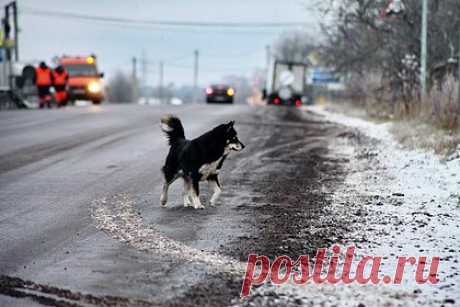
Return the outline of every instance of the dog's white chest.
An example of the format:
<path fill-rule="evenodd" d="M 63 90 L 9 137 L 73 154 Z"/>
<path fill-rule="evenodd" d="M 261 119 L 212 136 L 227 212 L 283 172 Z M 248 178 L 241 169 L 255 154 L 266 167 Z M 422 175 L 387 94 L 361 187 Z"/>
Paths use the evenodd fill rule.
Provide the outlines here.
<path fill-rule="evenodd" d="M 213 162 L 206 164 L 202 165 L 199 170 L 199 172 L 202 176 L 203 179 L 205 179 L 209 176 L 215 174 L 217 174 L 218 171 L 217 168 L 221 161 L 223 157 L 221 157 L 221 158 Z"/>

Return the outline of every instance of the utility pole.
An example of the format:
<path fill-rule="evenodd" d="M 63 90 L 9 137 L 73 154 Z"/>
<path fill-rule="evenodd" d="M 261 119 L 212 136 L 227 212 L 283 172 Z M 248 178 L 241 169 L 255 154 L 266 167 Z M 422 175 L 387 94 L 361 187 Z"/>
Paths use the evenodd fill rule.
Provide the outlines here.
<path fill-rule="evenodd" d="M 9 89 L 12 90 L 14 84 L 13 84 L 11 75 L 12 73 L 12 62 L 10 40 L 11 29 L 10 22 L 10 12 L 11 2 L 4 7 L 4 14 L 3 25 L 4 37 L 3 41 L 5 52 L 4 69 L 3 73 L 4 75 L 4 79 L 8 85 Z"/>
<path fill-rule="evenodd" d="M 133 80 L 137 80 L 137 58 L 134 56 L 132 59 L 132 78 Z"/>
<path fill-rule="evenodd" d="M 194 52 L 194 66 L 193 85 L 193 102 L 196 103 L 198 99 L 198 83 L 199 65 L 199 52 L 200 51 L 196 50 Z"/>
<path fill-rule="evenodd" d="M 137 58 L 134 56 L 132 59 L 132 80 L 133 94 L 133 98 L 134 102 L 136 102 L 138 98 L 138 87 L 137 68 Z"/>
<path fill-rule="evenodd" d="M 459 50 L 458 65 L 458 112 L 460 115 L 460 35 L 459 37 L 459 47 L 458 45 Z M 460 34 L 460 28 L 459 30 L 459 36 Z"/>
<path fill-rule="evenodd" d="M 272 60 L 271 49 L 270 45 L 266 45 L 265 49 L 266 53 L 266 60 L 265 79 L 265 84 L 263 85 L 262 94 L 262 100 L 265 100 L 267 97 L 267 92 L 269 88 L 271 80 L 270 71 L 271 73 L 271 62 Z"/>
<path fill-rule="evenodd" d="M 8 61 L 11 60 L 11 52 L 9 44 L 10 42 L 10 35 L 11 31 L 10 20 L 10 4 L 9 4 L 4 7 L 4 17 L 3 21 L 4 41 L 3 43 L 5 48 L 6 58 Z"/>
<path fill-rule="evenodd" d="M 271 53 L 271 49 L 270 45 L 267 45 L 265 49 L 266 49 L 266 67 L 267 75 L 269 70 L 270 65 Z"/>
<path fill-rule="evenodd" d="M 428 0 L 422 0 L 422 18 L 421 41 L 421 66 L 420 77 L 421 91 L 422 101 L 426 100 L 427 90 L 427 38 L 428 16 Z"/>
<path fill-rule="evenodd" d="M 18 16 L 17 3 L 18 2 L 14 1 L 9 4 L 12 6 L 13 11 L 13 15 L 14 33 L 15 53 L 15 60 L 18 61 L 19 61 L 19 35 L 18 20 Z"/>
<path fill-rule="evenodd" d="M 144 88 L 147 84 L 148 64 L 148 60 L 146 55 L 145 50 L 142 52 L 141 63 L 141 83 Z"/>
<path fill-rule="evenodd" d="M 142 79 L 140 82 L 141 87 L 142 85 L 142 90 L 141 95 L 145 98 L 147 105 L 149 100 L 149 95 L 147 91 L 147 76 L 148 62 L 145 50 L 142 51 L 141 62 L 141 69 Z"/>
<path fill-rule="evenodd" d="M 161 104 L 163 101 L 163 95 L 164 71 L 164 62 L 162 61 L 160 61 L 159 66 L 159 99 Z"/>

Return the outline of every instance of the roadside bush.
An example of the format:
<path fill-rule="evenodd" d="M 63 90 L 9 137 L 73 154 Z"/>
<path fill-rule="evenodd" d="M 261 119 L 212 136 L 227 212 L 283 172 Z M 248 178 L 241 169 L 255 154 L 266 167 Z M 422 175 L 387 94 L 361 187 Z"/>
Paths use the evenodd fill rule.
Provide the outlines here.
<path fill-rule="evenodd" d="M 107 97 L 110 102 L 121 103 L 133 103 L 136 99 L 136 91 L 135 84 L 130 76 L 127 75 L 120 71 L 118 71 L 109 81 L 106 87 Z"/>

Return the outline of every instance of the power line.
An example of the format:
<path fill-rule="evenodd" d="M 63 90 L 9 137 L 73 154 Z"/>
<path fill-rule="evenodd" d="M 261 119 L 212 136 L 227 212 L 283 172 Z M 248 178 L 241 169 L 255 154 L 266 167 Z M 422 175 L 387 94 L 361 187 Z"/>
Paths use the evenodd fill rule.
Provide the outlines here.
<path fill-rule="evenodd" d="M 257 67 L 257 65 L 251 66 L 236 66 L 216 67 L 208 67 L 203 65 L 199 67 L 200 71 L 217 73 L 222 72 L 230 72 L 245 71 L 253 69 Z M 191 65 L 189 66 L 175 65 L 168 65 L 168 68 L 183 70 L 192 70 L 195 68 Z"/>
<path fill-rule="evenodd" d="M 157 20 L 137 19 L 84 14 L 61 11 L 39 9 L 25 6 L 21 7 L 21 12 L 25 14 L 56 18 L 75 19 L 89 21 L 104 22 L 128 25 L 158 26 L 179 27 L 217 28 L 215 27 L 226 28 L 241 29 L 256 28 L 276 28 L 297 27 L 306 26 L 306 22 L 223 22 L 211 22 L 189 21 Z"/>
<path fill-rule="evenodd" d="M 221 61 L 225 60 L 226 62 L 230 61 L 230 62 L 242 60 L 240 59 L 245 57 L 255 55 L 262 52 L 261 48 L 248 52 L 239 53 L 233 54 L 222 54 L 219 56 L 216 54 L 210 56 L 206 53 L 204 55 L 206 59 L 206 62 L 212 62 Z M 184 60 L 191 60 L 195 56 L 193 54 L 189 54 L 180 56 L 167 59 L 162 58 L 164 63 L 169 66 L 179 68 L 192 68 L 192 65 L 188 65 L 183 63 Z M 156 63 L 147 63 L 147 66 L 156 66 Z"/>
<path fill-rule="evenodd" d="M 170 59 L 165 59 L 164 62 L 166 62 L 168 64 L 179 62 L 186 59 L 189 59 L 194 56 L 190 54 L 183 54 L 185 55 L 169 58 Z"/>
<path fill-rule="evenodd" d="M 280 29 L 273 28 L 269 29 L 260 29 L 262 30 L 252 29 L 250 30 L 242 28 L 238 29 L 236 28 L 232 29 L 222 28 L 184 28 L 159 26 L 148 25 L 134 24 L 119 23 L 113 22 L 102 22 L 98 20 L 94 20 L 93 23 L 98 23 L 102 25 L 116 26 L 123 30 L 133 29 L 140 30 L 146 30 L 150 32 L 155 31 L 165 33 L 184 33 L 198 35 L 207 35 L 210 33 L 215 33 L 229 35 L 267 35 L 271 36 L 275 33 L 277 33 Z M 24 14 L 30 15 L 36 17 L 48 19 L 50 18 L 65 19 L 69 22 L 83 22 L 86 20 L 72 19 L 62 18 L 62 16 L 53 16 L 33 14 L 29 13 Z"/>
<path fill-rule="evenodd" d="M 207 60 L 214 61 L 219 61 L 223 59 L 227 61 L 239 61 L 243 58 L 248 58 L 246 57 L 254 56 L 263 52 L 263 49 L 258 48 L 253 50 L 244 52 L 229 54 L 209 54 L 207 53 L 203 55 L 206 56 Z"/>
<path fill-rule="evenodd" d="M 168 64 L 168 68 L 169 67 L 180 69 L 193 69 L 193 66 L 191 65 L 180 65 L 172 64 Z"/>

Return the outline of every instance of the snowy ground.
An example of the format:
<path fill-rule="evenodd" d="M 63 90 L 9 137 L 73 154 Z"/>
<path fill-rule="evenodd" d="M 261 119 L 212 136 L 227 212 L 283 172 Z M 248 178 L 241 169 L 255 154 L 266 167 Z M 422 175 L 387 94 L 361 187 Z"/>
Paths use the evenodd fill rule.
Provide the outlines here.
<path fill-rule="evenodd" d="M 286 285 L 276 289 L 268 285 L 258 288 L 246 305 L 267 305 L 273 304 L 315 306 L 319 304 L 327 306 L 419 306 L 460 305 L 460 266 L 458 262 L 460 253 L 460 227 L 459 223 L 460 211 L 460 156 L 458 152 L 446 160 L 427 151 L 405 149 L 392 137 L 392 123 L 378 124 L 328 111 L 321 107 L 309 107 L 304 111 L 312 111 L 323 116 L 325 120 L 341 124 L 350 128 L 349 132 L 342 135 L 330 146 L 331 154 L 348 159 L 348 175 L 342 188 L 334 192 L 331 213 L 351 219 L 353 225 L 349 234 L 343 241 L 342 250 L 351 245 L 356 245 L 358 261 L 363 256 L 382 256 L 383 260 L 379 276 L 393 276 L 396 269 L 398 256 L 427 256 L 427 268 L 431 263 L 431 257 L 438 255 L 441 259 L 438 272 L 439 284 L 416 284 L 414 276 L 416 270 L 407 265 L 402 283 L 398 285 L 389 284 L 369 285 L 316 285 L 309 283 L 305 286 Z"/>

